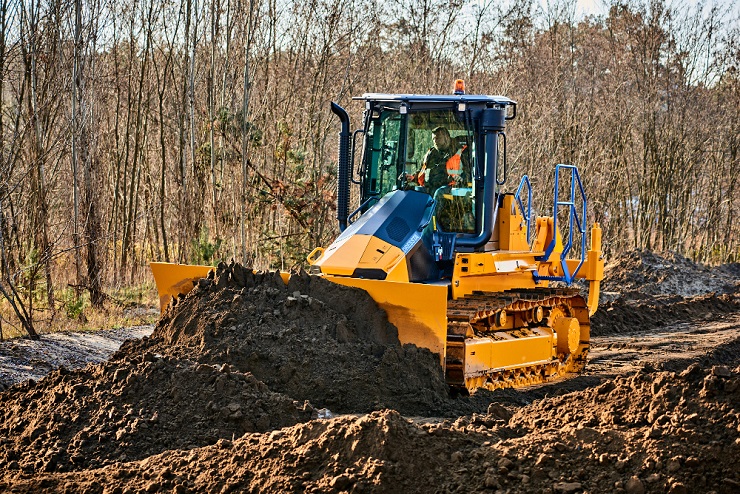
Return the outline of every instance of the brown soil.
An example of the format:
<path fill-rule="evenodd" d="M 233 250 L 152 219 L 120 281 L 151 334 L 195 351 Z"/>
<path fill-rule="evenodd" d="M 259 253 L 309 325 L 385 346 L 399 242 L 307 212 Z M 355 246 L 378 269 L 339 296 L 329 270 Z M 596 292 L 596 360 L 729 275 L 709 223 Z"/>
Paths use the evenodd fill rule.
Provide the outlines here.
<path fill-rule="evenodd" d="M 224 267 L 166 313 L 150 338 L 129 341 L 107 362 L 72 371 L 61 369 L 39 381 L 16 385 L 0 395 L 0 466 L 0 491 L 23 492 L 475 492 L 709 492 L 740 492 L 740 327 L 736 265 L 710 269 L 676 257 L 633 252 L 609 267 L 611 299 L 595 319 L 591 363 L 585 373 L 547 386 L 450 398 L 434 355 L 411 346 L 401 347 L 394 329 L 365 293 L 303 275 L 295 276 L 286 288 L 276 274 L 254 275 L 237 265 Z M 691 269 L 707 283 L 667 294 L 663 285 L 683 276 L 691 278 Z M 670 276 L 655 268 L 656 258 Z"/>
<path fill-rule="evenodd" d="M 676 253 L 658 253 L 647 251 L 632 251 L 608 262 L 605 268 L 605 278 L 602 284 L 602 291 L 607 293 L 611 292 L 634 299 L 657 295 L 675 295 L 683 297 L 691 297 L 712 292 L 723 293 L 735 291 L 740 280 L 740 263 L 729 264 L 713 267 L 698 264 Z"/>
<path fill-rule="evenodd" d="M 645 251 L 632 251 L 610 262 L 605 268 L 605 278 L 602 284 L 602 296 L 599 310 L 592 319 L 592 336 L 604 336 L 656 329 L 681 322 L 698 321 L 711 321 L 740 310 L 740 264 L 736 263 L 714 267 L 700 265 L 674 253 L 659 254 Z"/>
<path fill-rule="evenodd" d="M 327 408 L 335 413 L 359 413 L 388 408 L 394 409 L 406 415 L 458 415 L 461 402 L 450 399 L 437 355 L 411 345 L 401 346 L 395 328 L 366 292 L 359 289 L 346 287 L 303 273 L 293 276 L 287 287 L 277 273 L 254 275 L 239 265 L 223 266 L 215 277 L 202 280 L 197 288 L 164 315 L 149 339 L 124 345 L 118 355 L 135 355 L 145 351 L 153 351 L 216 365 L 227 363 L 244 372 L 250 372 L 274 391 L 285 394 L 301 401 L 308 400 L 318 408 Z"/>
<path fill-rule="evenodd" d="M 227 365 L 218 368 L 185 360 L 148 353 L 132 358 L 90 366 L 73 372 L 60 368 L 38 383 L 28 381 L 0 395 L 3 413 L 0 417 L 0 434 L 2 445 L 0 460 L 7 470 L 20 470 L 24 473 L 75 470 L 93 468 L 119 461 L 137 460 L 171 449 L 193 448 L 215 443 L 219 438 L 240 436 L 247 432 L 263 432 L 309 420 L 313 411 L 310 405 L 296 402 L 286 396 L 272 392 L 252 375 L 236 372 Z"/>
<path fill-rule="evenodd" d="M 678 296 L 661 295 L 646 299 L 635 300 L 622 297 L 616 300 L 602 304 L 592 319 L 591 336 L 607 336 L 615 334 L 626 334 L 657 329 L 681 322 L 697 322 L 721 319 L 740 310 L 740 289 L 736 292 L 720 294 L 713 293 L 685 298 Z"/>

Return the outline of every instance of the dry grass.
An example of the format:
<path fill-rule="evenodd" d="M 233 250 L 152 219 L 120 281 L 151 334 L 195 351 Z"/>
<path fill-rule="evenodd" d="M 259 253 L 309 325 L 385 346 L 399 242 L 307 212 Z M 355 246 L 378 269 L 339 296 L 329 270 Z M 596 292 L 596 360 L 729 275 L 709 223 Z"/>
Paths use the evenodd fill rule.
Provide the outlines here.
<path fill-rule="evenodd" d="M 156 289 L 151 282 L 135 286 L 106 290 L 107 297 L 103 309 L 95 309 L 90 305 L 88 293 L 83 293 L 78 298 L 72 289 L 57 292 L 54 312 L 45 306 L 34 307 L 34 328 L 40 334 L 68 331 L 92 331 L 149 324 L 154 324 L 158 319 L 160 314 Z M 28 336 L 6 300 L 1 300 L 0 305 L 0 316 L 2 320 L 0 339 L 9 339 Z"/>

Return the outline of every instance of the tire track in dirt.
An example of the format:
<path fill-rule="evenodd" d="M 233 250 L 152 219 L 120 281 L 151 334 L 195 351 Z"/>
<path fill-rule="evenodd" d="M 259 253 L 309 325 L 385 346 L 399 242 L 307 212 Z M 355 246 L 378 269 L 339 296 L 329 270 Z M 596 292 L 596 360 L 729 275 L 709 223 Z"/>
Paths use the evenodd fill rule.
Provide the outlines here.
<path fill-rule="evenodd" d="M 694 361 L 713 349 L 740 337 L 740 314 L 730 314 L 725 320 L 700 323 L 680 323 L 658 330 L 636 331 L 630 334 L 596 337 L 592 338 L 591 349 L 585 375 L 609 377 L 633 372 L 646 364 L 661 366 L 676 367 L 676 362 L 687 362 Z"/>

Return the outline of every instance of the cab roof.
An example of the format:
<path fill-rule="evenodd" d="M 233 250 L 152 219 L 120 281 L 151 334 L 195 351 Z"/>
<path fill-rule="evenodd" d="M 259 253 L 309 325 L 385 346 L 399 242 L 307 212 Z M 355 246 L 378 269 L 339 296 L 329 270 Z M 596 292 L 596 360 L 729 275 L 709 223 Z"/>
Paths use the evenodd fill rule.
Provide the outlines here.
<path fill-rule="evenodd" d="M 516 105 L 516 102 L 504 96 L 496 95 L 468 95 L 470 94 L 458 95 L 453 94 L 437 95 L 403 94 L 366 93 L 359 97 L 355 97 L 352 99 L 359 100 L 393 103 L 456 103 L 460 102 L 465 103 L 489 103 L 503 105 Z"/>

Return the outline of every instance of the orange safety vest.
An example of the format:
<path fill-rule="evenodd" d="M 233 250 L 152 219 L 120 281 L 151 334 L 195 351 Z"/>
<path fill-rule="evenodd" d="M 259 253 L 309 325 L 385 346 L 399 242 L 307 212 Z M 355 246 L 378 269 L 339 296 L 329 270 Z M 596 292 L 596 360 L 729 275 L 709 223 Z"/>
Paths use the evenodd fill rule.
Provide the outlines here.
<path fill-rule="evenodd" d="M 451 157 L 447 160 L 446 165 L 447 172 L 451 179 L 448 185 L 454 185 L 456 181 L 455 182 L 455 177 L 462 175 L 463 170 L 462 169 L 461 156 L 462 152 L 468 147 L 465 145 L 460 149 Z"/>
<path fill-rule="evenodd" d="M 424 163 L 419 171 L 416 175 L 416 178 L 415 176 L 417 182 L 420 186 L 424 186 L 425 184 L 427 172 L 427 168 L 426 163 Z"/>

